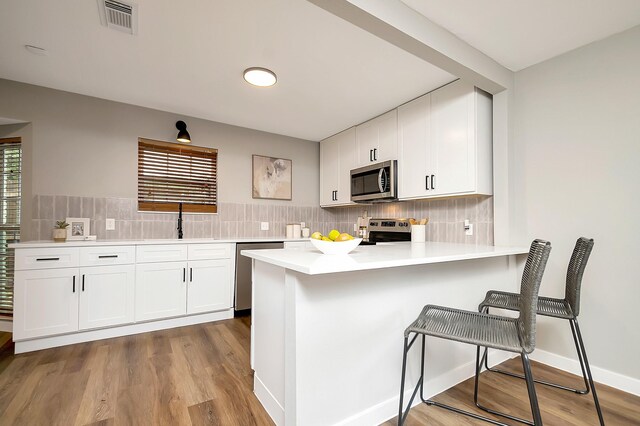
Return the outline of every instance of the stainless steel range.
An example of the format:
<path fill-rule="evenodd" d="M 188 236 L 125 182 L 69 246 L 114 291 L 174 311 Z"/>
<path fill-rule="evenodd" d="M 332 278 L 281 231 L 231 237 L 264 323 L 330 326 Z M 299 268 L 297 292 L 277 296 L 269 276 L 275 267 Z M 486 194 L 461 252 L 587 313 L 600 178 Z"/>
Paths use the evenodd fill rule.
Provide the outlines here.
<path fill-rule="evenodd" d="M 373 218 L 369 220 L 368 233 L 368 241 L 364 241 L 360 244 L 367 245 L 375 244 L 379 242 L 396 242 L 411 241 L 411 226 L 409 218 L 393 219 L 395 218 Z"/>

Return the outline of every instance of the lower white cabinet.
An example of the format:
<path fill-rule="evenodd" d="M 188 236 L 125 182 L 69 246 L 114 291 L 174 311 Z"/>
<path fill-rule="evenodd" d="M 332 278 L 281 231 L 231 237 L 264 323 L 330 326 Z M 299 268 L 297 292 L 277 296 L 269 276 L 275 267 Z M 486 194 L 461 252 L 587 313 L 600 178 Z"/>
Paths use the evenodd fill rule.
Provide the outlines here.
<path fill-rule="evenodd" d="M 16 246 L 16 266 L 14 282 L 14 305 L 13 339 L 20 352 L 99 338 L 147 330 L 228 318 L 233 315 L 233 301 L 232 296 L 235 246 L 230 243 L 199 243 L 195 244 L 181 244 L 68 247 L 49 246 L 23 248 Z M 118 327 L 120 331 L 108 330 Z"/>
<path fill-rule="evenodd" d="M 84 330 L 126 324 L 134 322 L 134 299 L 135 265 L 115 265 L 111 266 L 102 266 L 80 268 L 79 299 L 79 329 Z"/>
<path fill-rule="evenodd" d="M 78 301 L 79 295 L 78 268 L 61 268 L 59 269 L 52 269 L 16 271 L 14 281 L 15 303 L 13 325 L 13 340 L 20 340 L 44 336 L 73 332 L 78 330 Z"/>
<path fill-rule="evenodd" d="M 187 262 L 165 262 L 161 263 L 148 263 L 136 265 L 135 294 L 135 321 L 141 321 L 173 317 L 186 314 Z"/>
<path fill-rule="evenodd" d="M 189 273 L 189 277 L 187 289 L 187 302 L 186 309 L 188 314 L 200 313 L 214 311 L 228 308 L 232 305 L 231 296 L 231 269 L 229 259 L 220 259 L 216 260 L 200 260 L 188 262 Z"/>

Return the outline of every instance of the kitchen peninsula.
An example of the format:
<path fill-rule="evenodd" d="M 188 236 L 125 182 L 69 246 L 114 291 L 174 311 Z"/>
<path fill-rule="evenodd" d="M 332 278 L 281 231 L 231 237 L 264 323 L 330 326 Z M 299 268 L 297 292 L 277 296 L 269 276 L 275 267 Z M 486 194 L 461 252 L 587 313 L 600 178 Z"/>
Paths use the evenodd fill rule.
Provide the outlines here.
<path fill-rule="evenodd" d="M 330 256 L 310 248 L 277 250 L 243 251 L 242 255 L 253 258 L 253 294 L 251 344 L 251 363 L 254 370 L 254 392 L 277 425 L 360 425 L 379 424 L 397 414 L 401 364 L 403 331 L 415 318 L 425 304 L 440 304 L 475 310 L 489 288 L 516 292 L 519 287 L 516 258 L 524 259 L 527 247 L 498 247 L 428 242 L 424 243 L 398 243 L 359 247 L 348 255 Z M 474 348 L 446 341 L 432 341 L 427 347 L 428 370 L 425 382 L 426 396 L 437 393 L 473 375 Z M 407 379 L 414 384 L 419 375 L 418 350 L 410 354 Z M 496 363 L 506 359 L 506 355 L 492 357 Z"/>

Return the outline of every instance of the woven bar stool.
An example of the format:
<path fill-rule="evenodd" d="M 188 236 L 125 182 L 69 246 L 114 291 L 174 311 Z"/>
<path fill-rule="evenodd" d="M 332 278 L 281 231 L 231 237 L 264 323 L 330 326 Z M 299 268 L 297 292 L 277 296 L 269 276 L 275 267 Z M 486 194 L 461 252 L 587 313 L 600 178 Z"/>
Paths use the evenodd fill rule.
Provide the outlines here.
<path fill-rule="evenodd" d="M 431 305 L 425 306 L 419 316 L 405 331 L 404 336 L 403 359 L 398 424 L 403 425 L 416 395 L 419 389 L 422 402 L 497 425 L 507 425 L 495 420 L 448 405 L 424 398 L 425 336 L 431 336 L 476 345 L 476 359 L 474 401 L 477 407 L 492 414 L 530 425 L 543 425 L 540 413 L 528 356 L 535 348 L 535 330 L 537 298 L 540 284 L 551 248 L 550 242 L 535 239 L 531 245 L 522 278 L 519 302 L 519 318 L 512 318 Z M 478 402 L 479 377 L 486 354 L 480 359 L 481 347 L 498 349 L 520 354 L 525 374 L 533 421 L 522 419 L 485 407 Z M 408 351 L 421 334 L 421 374 L 405 409 L 403 404 L 407 357 Z"/>
<path fill-rule="evenodd" d="M 539 296 L 537 306 L 537 314 L 545 316 L 568 320 L 570 325 L 585 385 L 585 389 L 576 389 L 540 380 L 534 382 L 580 394 L 587 394 L 591 390 L 601 426 L 605 424 L 596 391 L 577 319 L 580 307 L 580 295 L 582 279 L 585 268 L 594 244 L 594 240 L 581 237 L 577 241 L 569 263 L 566 277 L 565 298 L 559 299 Z M 496 291 L 489 291 L 485 299 L 479 306 L 479 311 L 487 313 L 490 308 L 498 308 L 515 311 L 519 310 L 520 298 L 519 294 Z M 484 357 L 487 370 L 504 374 L 514 377 L 525 378 L 524 376 L 495 368 L 488 368 L 488 357 Z"/>

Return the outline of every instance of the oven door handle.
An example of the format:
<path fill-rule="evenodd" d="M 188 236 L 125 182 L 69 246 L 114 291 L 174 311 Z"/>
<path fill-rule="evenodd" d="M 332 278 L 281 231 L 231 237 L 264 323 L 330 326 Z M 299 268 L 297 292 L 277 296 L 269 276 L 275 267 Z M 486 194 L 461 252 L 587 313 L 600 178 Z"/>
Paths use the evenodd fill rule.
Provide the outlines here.
<path fill-rule="evenodd" d="M 383 188 L 387 185 L 384 185 L 383 180 L 386 181 L 387 179 L 387 174 L 385 168 L 381 168 L 379 171 L 378 176 L 378 186 L 381 194 L 385 192 L 385 188 Z"/>

